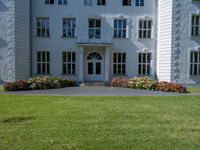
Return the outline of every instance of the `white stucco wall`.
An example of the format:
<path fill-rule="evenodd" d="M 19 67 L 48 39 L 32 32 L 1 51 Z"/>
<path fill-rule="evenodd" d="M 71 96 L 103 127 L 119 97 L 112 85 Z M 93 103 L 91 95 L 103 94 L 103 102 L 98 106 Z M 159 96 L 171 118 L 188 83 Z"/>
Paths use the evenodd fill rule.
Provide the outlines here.
<path fill-rule="evenodd" d="M 58 1 L 56 0 L 54 5 L 45 5 L 44 1 L 38 0 L 33 0 L 31 6 L 32 4 L 32 29 L 31 27 L 32 35 L 32 63 L 33 61 L 32 70 L 33 77 L 36 73 L 36 52 L 42 50 L 50 51 L 51 59 L 51 74 L 57 76 L 62 76 L 62 51 L 75 51 L 78 53 L 78 48 L 76 43 L 81 42 L 88 41 L 88 18 L 102 18 L 102 34 L 101 40 L 97 40 L 96 42 L 102 42 L 113 43 L 113 47 L 111 49 L 111 66 L 112 66 L 112 57 L 113 53 L 118 51 L 127 53 L 127 66 L 126 77 L 130 77 L 137 76 L 138 62 L 138 52 L 145 49 L 151 53 L 154 59 L 154 51 L 156 50 L 155 41 L 156 28 L 155 26 L 156 4 L 156 0 L 145 1 L 145 7 L 136 7 L 134 0 L 132 6 L 122 6 L 121 0 L 108 0 L 106 6 L 97 6 L 95 1 L 93 6 L 84 6 L 83 0 L 74 0 L 68 1 L 68 5 L 58 5 Z M 153 35 L 151 39 L 138 40 L 138 23 L 139 18 L 144 18 L 144 16 L 150 17 L 153 21 Z M 113 18 L 119 18 L 120 16 L 128 19 L 128 39 L 113 39 Z M 77 38 L 70 39 L 68 38 L 62 38 L 62 17 L 75 17 L 77 25 L 76 36 Z M 44 38 L 36 37 L 36 17 L 50 17 L 50 38 Z M 155 69 L 154 65 L 156 65 L 152 59 L 152 75 L 154 75 Z M 77 74 L 79 74 L 78 69 L 78 54 L 77 56 Z M 110 77 L 112 77 L 112 67 L 110 69 Z M 78 75 L 72 78 L 78 79 Z"/>

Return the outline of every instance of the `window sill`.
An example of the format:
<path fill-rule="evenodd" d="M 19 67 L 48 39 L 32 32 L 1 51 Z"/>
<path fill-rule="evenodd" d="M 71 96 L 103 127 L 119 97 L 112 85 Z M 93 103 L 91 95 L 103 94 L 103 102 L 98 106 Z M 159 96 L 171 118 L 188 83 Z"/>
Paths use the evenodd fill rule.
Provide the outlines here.
<path fill-rule="evenodd" d="M 125 37 L 127 38 L 120 38 L 114 37 L 111 39 L 116 40 L 126 40 L 130 38 Z"/>
<path fill-rule="evenodd" d="M 66 36 L 65 38 L 65 36 L 61 36 L 62 39 L 78 39 L 78 37 L 70 37 Z"/>
<path fill-rule="evenodd" d="M 37 73 L 34 75 L 39 76 L 51 76 L 53 74 L 39 74 Z"/>
<path fill-rule="evenodd" d="M 61 76 L 78 76 L 78 74 L 61 74 Z"/>
<path fill-rule="evenodd" d="M 137 38 L 138 41 L 149 40 L 153 40 L 153 38 Z"/>
<path fill-rule="evenodd" d="M 200 35 L 196 36 L 192 36 L 189 38 L 194 39 L 200 38 Z"/>
<path fill-rule="evenodd" d="M 47 38 L 47 39 L 52 37 L 50 36 L 33 36 L 36 38 Z"/>

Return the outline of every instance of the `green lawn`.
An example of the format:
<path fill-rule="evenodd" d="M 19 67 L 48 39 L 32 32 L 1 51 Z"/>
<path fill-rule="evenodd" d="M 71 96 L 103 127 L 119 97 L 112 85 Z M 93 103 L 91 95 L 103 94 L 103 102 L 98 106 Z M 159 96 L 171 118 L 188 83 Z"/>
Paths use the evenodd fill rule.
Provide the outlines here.
<path fill-rule="evenodd" d="M 0 91 L 3 91 L 4 90 L 2 86 L 0 86 Z"/>
<path fill-rule="evenodd" d="M 191 92 L 200 92 L 200 88 L 188 88 L 188 91 Z"/>
<path fill-rule="evenodd" d="M 172 97 L 73 97 L 21 96 L 8 96 L 0 95 L 0 150 L 53 150 L 70 149 L 77 150 L 81 149 L 86 150 L 126 150 L 130 149 L 143 150 L 200 150 L 200 96 Z"/>

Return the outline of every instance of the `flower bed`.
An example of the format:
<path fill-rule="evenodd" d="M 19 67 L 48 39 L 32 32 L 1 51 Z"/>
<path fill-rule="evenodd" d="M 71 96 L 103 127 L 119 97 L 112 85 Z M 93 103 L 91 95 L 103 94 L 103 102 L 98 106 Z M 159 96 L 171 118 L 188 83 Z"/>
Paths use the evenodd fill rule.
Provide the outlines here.
<path fill-rule="evenodd" d="M 134 89 L 151 90 L 155 91 L 172 92 L 183 93 L 187 93 L 187 89 L 183 85 L 175 83 L 164 82 L 164 81 L 159 82 L 156 80 L 146 77 L 137 77 L 129 79 L 125 79 L 120 77 L 118 78 L 114 78 L 111 82 L 111 86 L 115 87 L 130 88 Z"/>
<path fill-rule="evenodd" d="M 51 89 L 62 88 L 66 87 L 75 86 L 76 84 L 75 82 L 71 80 L 63 79 L 55 77 L 44 76 L 40 76 L 38 77 L 30 78 L 29 80 L 25 81 L 22 80 L 14 82 L 11 82 L 4 85 L 4 90 L 7 91 L 15 91 L 30 90 L 34 90 Z"/>

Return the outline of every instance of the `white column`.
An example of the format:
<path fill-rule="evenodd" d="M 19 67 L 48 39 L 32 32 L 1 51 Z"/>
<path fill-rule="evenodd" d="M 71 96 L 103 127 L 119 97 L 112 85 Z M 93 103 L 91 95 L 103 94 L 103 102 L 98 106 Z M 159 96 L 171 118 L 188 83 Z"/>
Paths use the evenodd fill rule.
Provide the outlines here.
<path fill-rule="evenodd" d="M 107 47 L 105 49 L 105 81 L 109 81 L 110 79 L 110 49 L 111 48 Z"/>
<path fill-rule="evenodd" d="M 83 83 L 84 81 L 84 48 L 83 47 L 79 47 L 79 81 Z"/>

